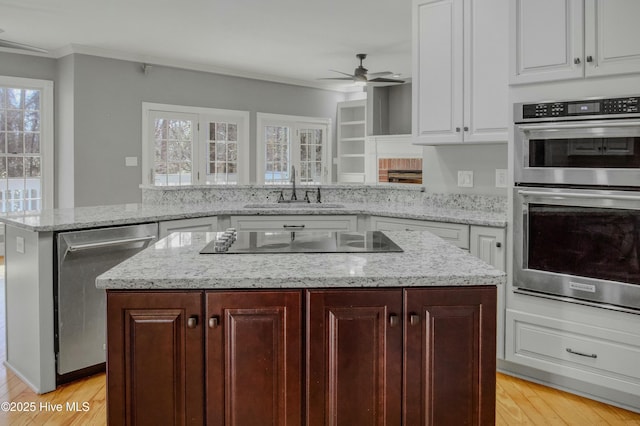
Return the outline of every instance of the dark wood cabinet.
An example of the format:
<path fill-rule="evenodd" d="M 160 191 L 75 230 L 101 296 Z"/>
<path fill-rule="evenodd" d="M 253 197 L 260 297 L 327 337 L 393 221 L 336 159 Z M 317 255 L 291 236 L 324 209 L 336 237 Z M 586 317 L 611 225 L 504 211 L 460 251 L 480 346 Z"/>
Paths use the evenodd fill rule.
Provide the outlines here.
<path fill-rule="evenodd" d="M 301 291 L 276 291 L 272 292 L 206 292 L 207 327 L 206 336 L 206 409 L 208 425 L 250 425 L 254 426 L 269 425 L 296 426 L 302 424 L 301 395 L 302 378 L 301 361 L 302 352 Z"/>
<path fill-rule="evenodd" d="M 402 292 L 398 290 L 361 290 L 307 291 L 307 399 L 306 403 L 307 425 L 401 425 L 402 305 Z"/>
<path fill-rule="evenodd" d="M 405 290 L 404 301 L 405 322 L 404 375 L 404 425 L 489 425 L 495 423 L 496 355 L 495 351 L 496 287 L 465 287 L 453 289 L 426 288 Z"/>
<path fill-rule="evenodd" d="M 201 320 L 202 294 L 190 292 L 109 292 L 107 300 L 107 385 L 108 425 L 202 425 L 204 420 L 204 357 Z"/>
<path fill-rule="evenodd" d="M 399 289 L 348 289 L 324 290 L 143 292 L 107 291 L 108 356 L 107 361 L 108 417 L 110 425 L 176 424 L 241 425 L 416 425 L 485 425 L 495 423 L 495 349 L 496 287 L 426 287 Z"/>

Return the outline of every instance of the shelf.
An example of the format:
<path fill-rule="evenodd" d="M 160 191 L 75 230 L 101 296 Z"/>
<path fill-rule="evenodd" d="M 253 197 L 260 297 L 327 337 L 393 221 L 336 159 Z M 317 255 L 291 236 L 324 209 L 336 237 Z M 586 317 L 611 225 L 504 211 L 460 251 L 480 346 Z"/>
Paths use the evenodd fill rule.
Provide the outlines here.
<path fill-rule="evenodd" d="M 340 141 L 343 142 L 361 141 L 364 141 L 365 139 L 365 137 L 352 137 L 348 138 L 341 138 Z"/>
<path fill-rule="evenodd" d="M 341 154 L 340 157 L 345 158 L 356 158 L 361 157 L 359 158 L 363 158 L 366 156 L 363 154 Z"/>
<path fill-rule="evenodd" d="M 366 121 L 362 120 L 357 120 L 359 121 L 355 121 L 341 122 L 340 125 L 345 126 L 364 125 Z"/>

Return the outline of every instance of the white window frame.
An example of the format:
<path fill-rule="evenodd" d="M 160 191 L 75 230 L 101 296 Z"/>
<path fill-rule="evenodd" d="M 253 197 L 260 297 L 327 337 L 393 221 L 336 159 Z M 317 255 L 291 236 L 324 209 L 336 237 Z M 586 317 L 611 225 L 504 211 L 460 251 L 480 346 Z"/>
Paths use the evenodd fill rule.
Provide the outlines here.
<path fill-rule="evenodd" d="M 54 81 L 35 79 L 4 76 L 0 76 L 0 86 L 12 88 L 28 89 L 32 89 L 41 91 L 40 130 L 40 152 L 42 160 L 41 165 L 42 199 L 42 209 L 52 209 L 54 206 L 54 104 Z"/>
<path fill-rule="evenodd" d="M 238 121 L 238 184 L 249 184 L 250 166 L 249 158 L 250 150 L 250 115 L 248 111 L 230 110 L 154 103 L 142 102 L 142 185 L 154 185 L 154 174 L 155 152 L 151 138 L 153 134 L 153 120 L 150 120 L 151 115 L 156 114 L 164 115 L 173 114 L 184 116 L 193 116 L 195 121 L 194 136 L 194 145 L 192 149 L 192 185 L 204 185 L 206 180 L 206 153 L 207 134 L 206 129 L 199 130 L 199 123 L 208 123 L 209 120 Z M 223 184 L 206 184 L 210 186 L 215 186 Z"/>
<path fill-rule="evenodd" d="M 256 128 L 256 180 L 258 184 L 265 184 L 265 148 L 264 127 L 268 125 L 291 127 L 293 132 L 292 138 L 297 141 L 297 130 L 305 127 L 305 125 L 318 125 L 325 126 L 326 141 L 323 151 L 323 163 L 322 184 L 327 184 L 331 183 L 332 154 L 331 125 L 331 118 L 287 115 L 266 113 L 257 113 Z M 300 171 L 299 162 L 291 160 L 296 169 L 296 182 L 299 183 Z"/>

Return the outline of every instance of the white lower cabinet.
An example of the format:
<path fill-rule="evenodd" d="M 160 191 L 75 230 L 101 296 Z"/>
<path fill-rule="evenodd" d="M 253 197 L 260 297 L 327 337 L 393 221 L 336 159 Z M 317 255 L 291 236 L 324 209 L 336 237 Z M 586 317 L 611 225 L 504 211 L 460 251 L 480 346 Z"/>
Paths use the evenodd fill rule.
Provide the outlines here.
<path fill-rule="evenodd" d="M 159 222 L 159 237 L 163 238 L 173 232 L 183 232 L 196 231 L 213 232 L 217 231 L 217 217 L 214 216 L 207 217 L 191 218 Z"/>
<path fill-rule="evenodd" d="M 420 220 L 383 217 L 374 217 L 371 218 L 371 229 L 383 231 L 414 230 L 426 230 L 459 247 L 465 249 L 469 249 L 469 225 L 443 222 L 426 221 Z"/>
<path fill-rule="evenodd" d="M 592 383 L 636 395 L 640 395 L 640 329 L 637 333 L 631 333 L 598 325 L 572 321 L 520 311 L 508 309 L 506 313 L 507 324 L 506 359 L 548 372 Z"/>
<path fill-rule="evenodd" d="M 314 231 L 357 231 L 357 216 L 353 215 L 300 215 L 278 216 L 260 216 L 252 215 L 250 216 L 232 216 L 230 219 L 230 225 L 240 231 Z"/>

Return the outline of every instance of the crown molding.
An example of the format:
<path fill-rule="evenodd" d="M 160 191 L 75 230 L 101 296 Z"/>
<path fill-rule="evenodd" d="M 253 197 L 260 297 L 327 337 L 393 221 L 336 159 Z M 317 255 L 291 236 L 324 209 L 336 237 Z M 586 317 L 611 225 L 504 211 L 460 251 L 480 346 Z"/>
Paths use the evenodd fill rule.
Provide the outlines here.
<path fill-rule="evenodd" d="M 300 80 L 267 74 L 250 72 L 240 70 L 221 67 L 209 64 L 178 60 L 153 56 L 112 50 L 77 44 L 71 44 L 51 52 L 49 56 L 58 59 L 73 54 L 79 54 L 133 62 L 137 62 L 144 64 L 217 74 L 271 82 L 313 88 L 323 90 L 345 93 L 361 90 L 359 87 L 351 87 L 351 85 L 330 85 L 303 80 Z"/>

